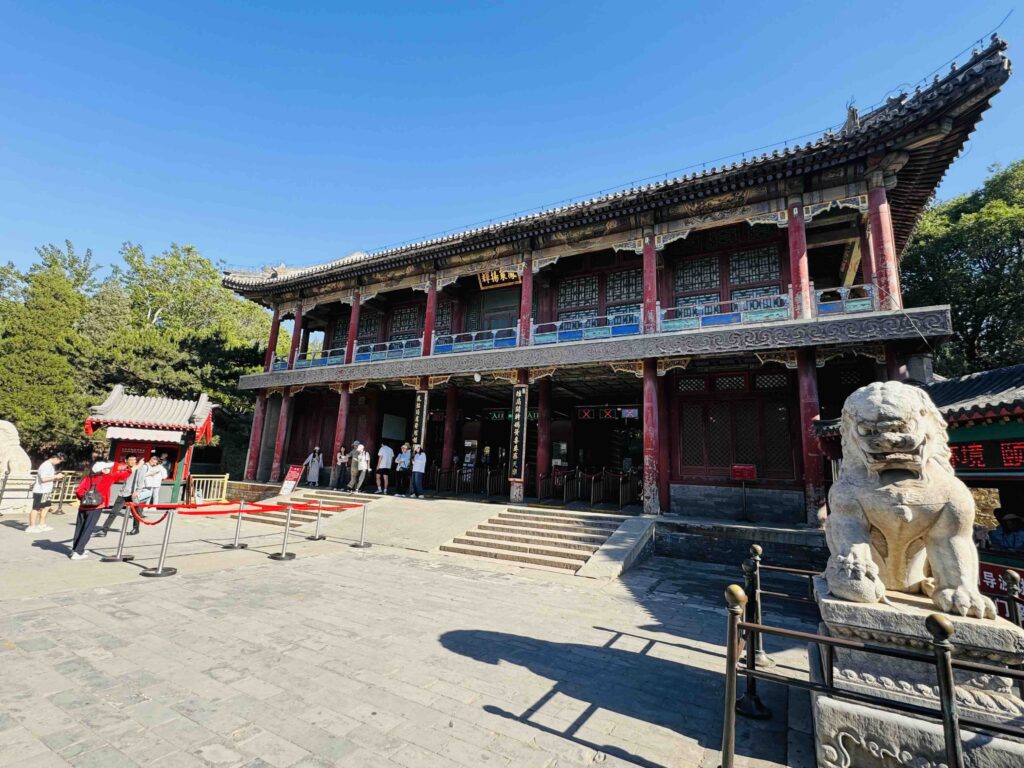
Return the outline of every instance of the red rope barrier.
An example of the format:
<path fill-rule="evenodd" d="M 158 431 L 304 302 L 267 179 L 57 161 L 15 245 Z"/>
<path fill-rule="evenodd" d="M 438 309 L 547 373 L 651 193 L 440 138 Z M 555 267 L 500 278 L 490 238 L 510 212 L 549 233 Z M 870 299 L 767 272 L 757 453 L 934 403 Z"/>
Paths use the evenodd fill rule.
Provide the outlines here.
<path fill-rule="evenodd" d="M 157 520 L 153 522 L 150 521 L 140 515 L 137 509 L 139 507 L 151 507 L 155 508 L 155 505 L 144 505 L 132 503 L 128 503 L 127 505 L 135 520 L 145 525 L 152 526 L 158 525 L 165 520 L 169 513 L 169 509 Z"/>
<path fill-rule="evenodd" d="M 320 505 L 303 502 L 298 502 L 290 505 L 270 504 L 255 502 L 208 502 L 189 504 L 148 504 L 131 502 L 126 505 L 136 520 L 146 525 L 155 526 L 164 521 L 172 509 L 182 516 L 214 516 L 244 514 L 256 514 L 286 512 L 289 506 L 295 511 L 311 512 L 315 511 L 328 512 L 335 512 L 351 509 L 360 508 L 362 504 L 348 504 Z M 157 520 L 151 521 L 141 516 L 138 510 L 164 510 L 164 514 Z M 217 510 L 209 509 L 218 506 Z"/>

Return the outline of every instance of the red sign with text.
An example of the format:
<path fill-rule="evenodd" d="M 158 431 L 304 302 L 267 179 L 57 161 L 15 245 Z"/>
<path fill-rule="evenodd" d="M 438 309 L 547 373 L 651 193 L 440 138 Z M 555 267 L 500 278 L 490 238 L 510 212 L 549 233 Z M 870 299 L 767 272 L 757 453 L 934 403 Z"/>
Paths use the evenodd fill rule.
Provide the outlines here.
<path fill-rule="evenodd" d="M 289 468 L 282 485 L 281 494 L 289 494 L 293 492 L 301 476 L 304 467 L 300 465 L 291 465 Z"/>
<path fill-rule="evenodd" d="M 998 614 L 1004 618 L 1009 618 L 1007 601 L 1008 597 L 1008 586 L 1002 575 L 1007 566 L 981 562 L 979 566 L 979 588 L 981 592 L 990 596 L 996 604 Z M 1018 596 L 1024 600 L 1024 582 L 1021 583 Z"/>
<path fill-rule="evenodd" d="M 1013 439 L 1011 440 L 991 440 L 950 444 L 951 462 L 957 473 L 986 472 L 1024 473 L 1024 440 Z"/>
<path fill-rule="evenodd" d="M 756 465 L 750 464 L 735 464 L 731 466 L 731 476 L 733 481 L 755 481 L 757 477 Z"/>

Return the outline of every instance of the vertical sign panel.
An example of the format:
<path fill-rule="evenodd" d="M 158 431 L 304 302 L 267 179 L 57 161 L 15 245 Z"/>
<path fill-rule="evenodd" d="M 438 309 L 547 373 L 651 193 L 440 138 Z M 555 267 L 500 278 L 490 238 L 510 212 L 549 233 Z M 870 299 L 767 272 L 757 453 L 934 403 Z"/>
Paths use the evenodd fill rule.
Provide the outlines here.
<path fill-rule="evenodd" d="M 429 414 L 428 407 L 428 391 L 424 390 L 417 390 L 415 400 L 412 437 L 412 444 L 424 445 L 426 439 L 427 419 Z"/>
<path fill-rule="evenodd" d="M 513 398 L 509 474 L 509 479 L 513 481 L 523 481 L 525 477 L 528 404 L 528 385 L 514 385 Z"/>

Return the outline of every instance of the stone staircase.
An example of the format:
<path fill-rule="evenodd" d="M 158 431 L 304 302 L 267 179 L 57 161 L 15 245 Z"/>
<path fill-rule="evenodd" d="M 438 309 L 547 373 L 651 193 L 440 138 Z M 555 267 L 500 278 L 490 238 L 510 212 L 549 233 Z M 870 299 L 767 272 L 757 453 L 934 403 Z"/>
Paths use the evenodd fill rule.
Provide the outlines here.
<path fill-rule="evenodd" d="M 382 496 L 363 493 L 345 493 L 329 489 L 304 488 L 295 491 L 289 498 L 294 501 L 308 504 L 320 501 L 325 505 L 352 503 L 369 503 Z M 287 515 L 286 511 L 251 514 L 242 513 L 242 521 L 249 521 L 282 527 L 286 525 Z M 291 528 L 295 528 L 305 524 L 314 524 L 317 516 L 316 510 L 293 510 Z M 268 499 L 267 503 L 283 506 L 287 500 L 283 499 Z M 322 515 L 322 521 L 329 519 L 333 513 L 325 511 Z"/>
<path fill-rule="evenodd" d="M 440 551 L 482 557 L 566 570 L 575 572 L 580 569 L 629 516 L 531 507 L 509 507 L 502 512 L 440 547 Z"/>

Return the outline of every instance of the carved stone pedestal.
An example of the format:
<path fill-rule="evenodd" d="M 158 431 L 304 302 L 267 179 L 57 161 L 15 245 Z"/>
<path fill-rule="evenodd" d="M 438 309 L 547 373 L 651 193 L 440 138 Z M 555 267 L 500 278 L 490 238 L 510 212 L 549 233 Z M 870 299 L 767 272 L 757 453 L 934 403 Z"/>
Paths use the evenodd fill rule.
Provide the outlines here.
<path fill-rule="evenodd" d="M 879 766 L 910 766 L 929 768 L 946 764 L 941 721 L 932 722 L 907 714 L 819 694 L 813 700 L 817 762 L 822 768 L 875 768 Z M 824 578 L 817 577 L 814 589 L 823 620 L 821 634 L 932 654 L 931 636 L 925 627 L 925 617 L 938 611 L 928 597 L 890 592 L 888 596 L 895 606 L 849 602 L 829 596 Z M 832 670 L 834 687 L 939 710 L 938 686 L 935 665 L 836 648 Z M 985 620 L 947 615 L 954 625 L 954 657 L 994 665 L 1012 665 L 1024 662 L 1024 631 L 1003 619 Z M 1018 697 L 1015 684 L 1009 678 L 955 670 L 957 704 L 962 715 L 1024 728 L 1024 701 Z M 1024 743 L 961 730 L 967 765 L 1005 768 L 1024 765 Z M 811 646 L 811 673 L 819 683 L 825 679 L 824 650 Z"/>

